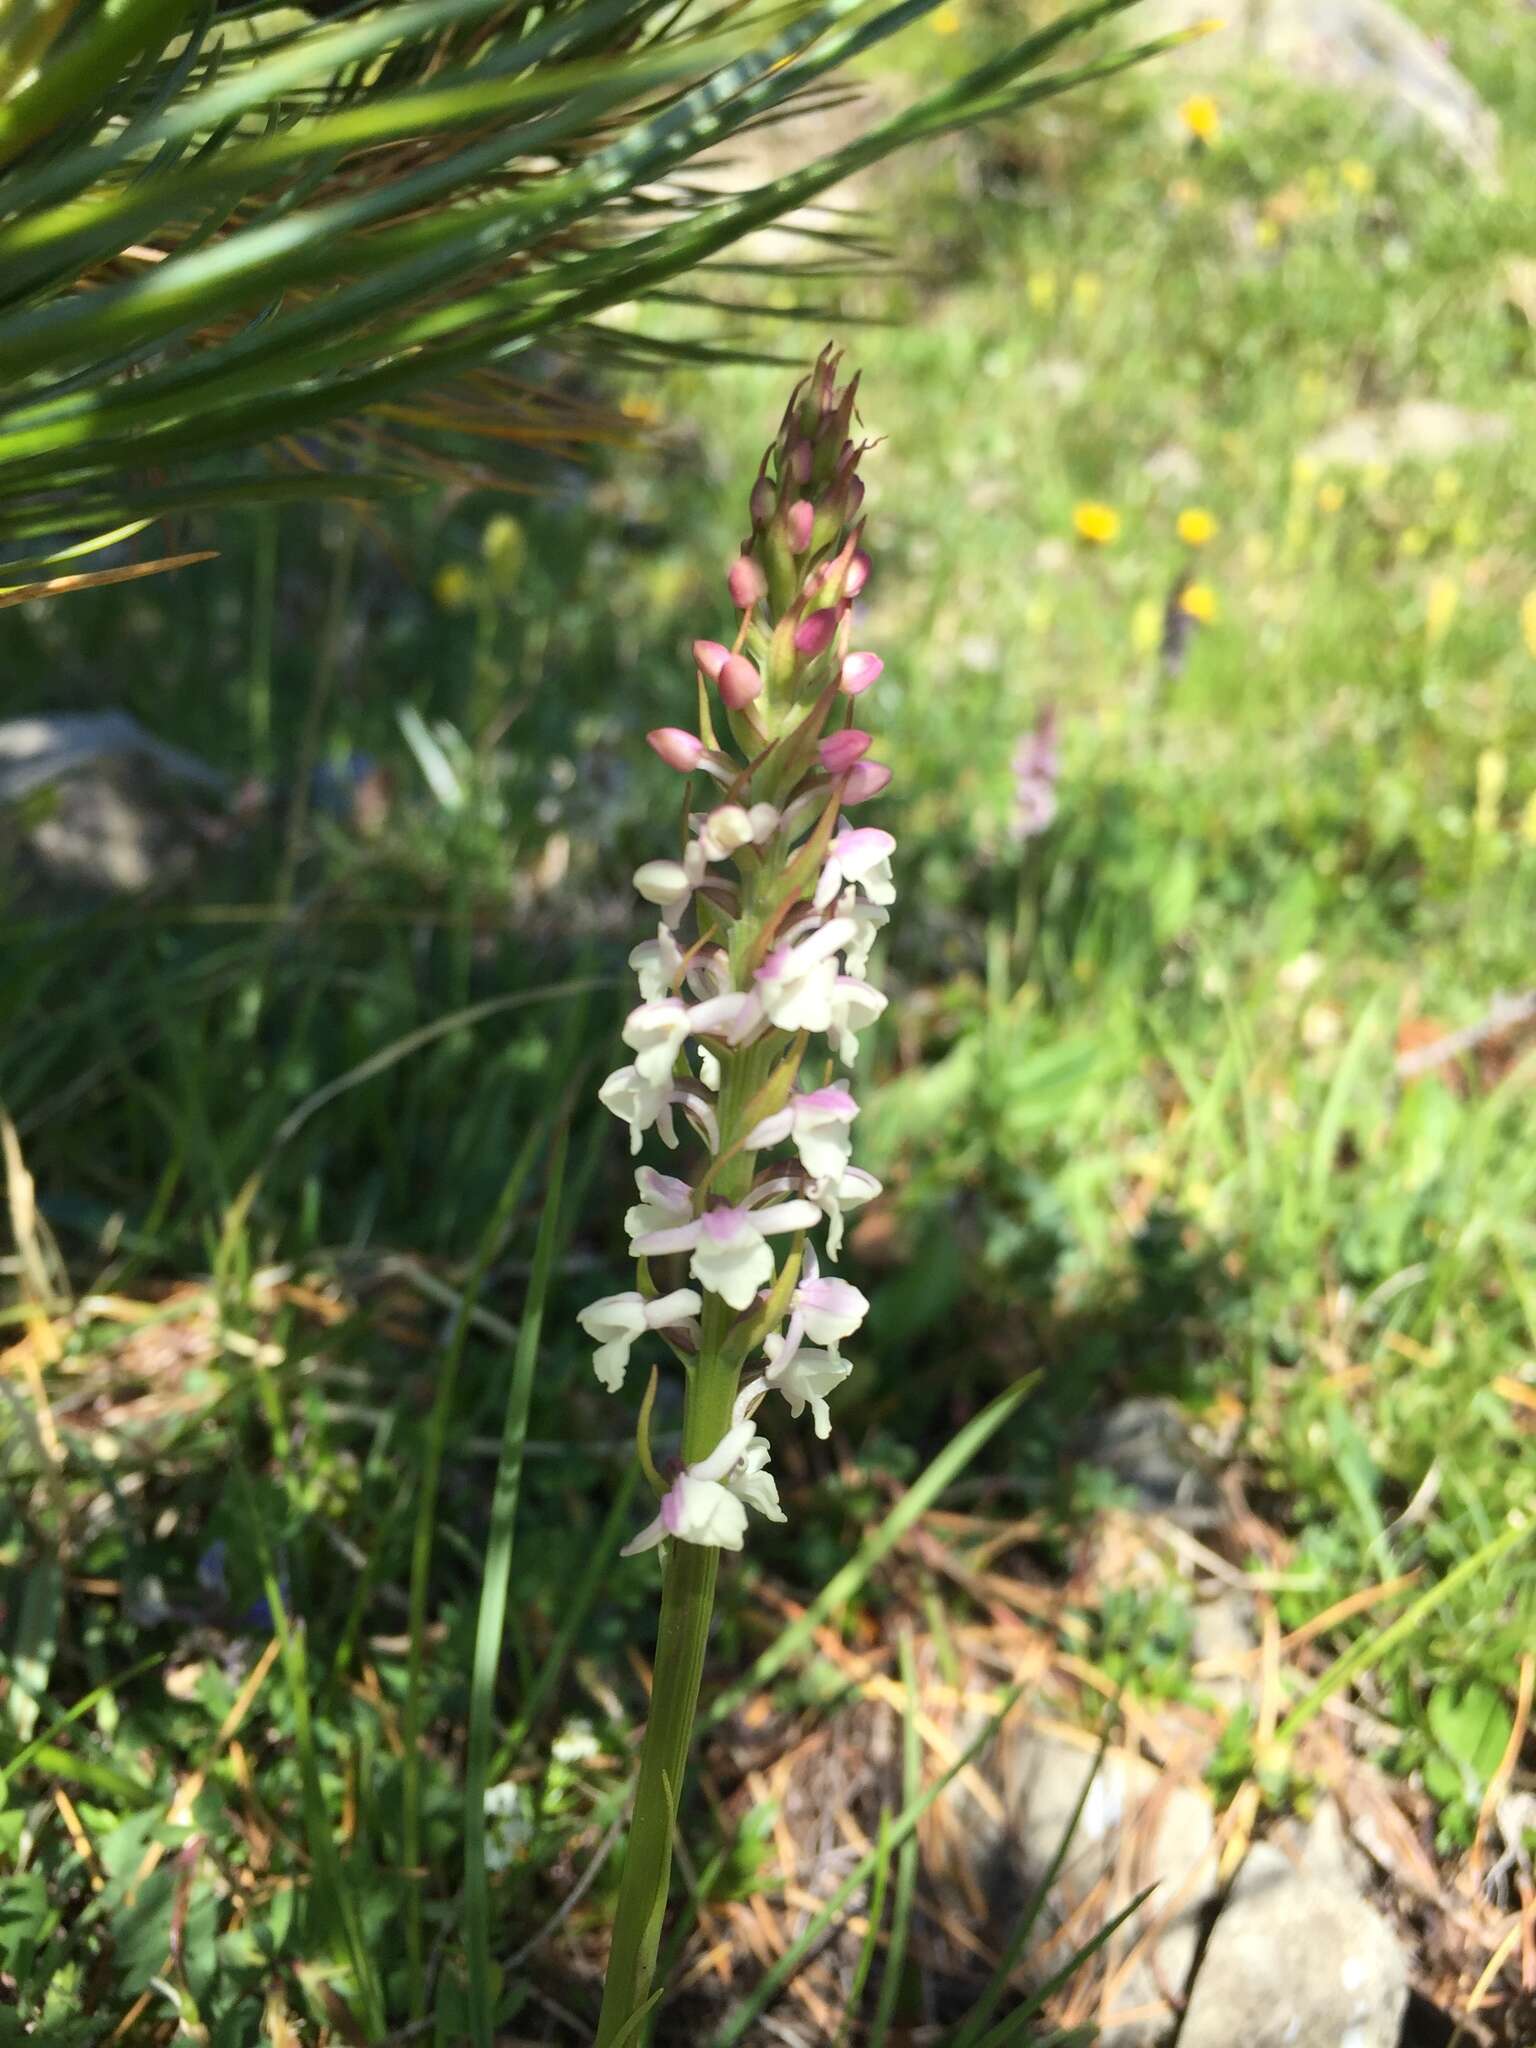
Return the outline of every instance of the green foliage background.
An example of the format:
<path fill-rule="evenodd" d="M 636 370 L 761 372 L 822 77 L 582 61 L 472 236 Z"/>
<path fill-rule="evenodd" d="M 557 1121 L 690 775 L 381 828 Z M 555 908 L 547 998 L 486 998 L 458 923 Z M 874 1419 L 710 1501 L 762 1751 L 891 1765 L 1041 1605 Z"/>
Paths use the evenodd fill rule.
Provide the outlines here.
<path fill-rule="evenodd" d="M 653 852 L 676 791 L 640 736 L 686 710 L 688 640 L 725 622 L 721 571 L 785 372 L 775 364 L 654 368 L 698 348 L 793 354 L 797 331 L 749 307 L 836 328 L 864 367 L 875 575 L 867 621 L 888 668 L 868 707 L 898 779 L 880 814 L 900 836 L 903 903 L 884 968 L 893 1008 L 870 1057 L 860 1136 L 893 1193 L 850 1268 L 877 1303 L 832 1452 L 785 1468 L 792 1519 L 734 1574 L 716 1647 L 725 1673 L 763 1649 L 762 1574 L 810 1598 L 919 1467 L 999 1389 L 1039 1376 L 978 1467 L 1050 1519 L 1057 1558 L 1103 1493 L 1063 1455 L 1122 1396 L 1175 1395 L 1288 1546 L 1276 1604 L 1284 1628 L 1391 1577 L 1416 1583 L 1322 1645 L 1360 1646 L 1375 1759 L 1428 1789 L 1445 1855 L 1460 1854 L 1510 1733 L 1518 1661 L 1532 1640 L 1530 1572 L 1518 1549 L 1473 1572 L 1406 1637 L 1372 1650 L 1370 1632 L 1532 1509 L 1533 1175 L 1527 1067 L 1518 1038 L 1405 1084 L 1395 1056 L 1526 986 L 1536 867 L 1533 326 L 1526 270 L 1536 72 L 1520 8 L 1420 8 L 1504 119 L 1507 188 L 1490 195 L 1372 109 L 1260 79 L 1216 86 L 1221 134 L 1200 150 L 1179 117 L 1189 74 L 1157 66 L 918 155 L 861 194 L 897 260 L 833 282 L 781 241 L 687 300 L 614 316 L 579 360 L 539 363 L 562 396 L 643 434 L 645 445 L 550 465 L 520 454 L 514 485 L 408 497 L 375 522 L 315 506 L 176 531 L 220 559 L 167 581 L 5 614 L 10 709 L 117 707 L 275 797 L 155 900 L 54 913 L 16 870 L 4 987 L 5 1101 L 77 1305 L 49 1377 L 69 1455 L 55 1477 L 16 1379 L 3 1431 L 17 1511 L 6 1537 L 9 1756 L 40 1739 L 0 1809 L 0 1965 L 44 2003 L 52 2041 L 89 2040 L 155 1988 L 185 1902 L 176 1990 L 219 2041 L 244 2042 L 273 1984 L 315 2038 L 368 1999 L 350 1955 L 380 1955 L 378 1999 L 402 2010 L 396 1963 L 409 1522 L 457 1300 L 514 1163 L 531 1144 L 447 1407 L 424 1700 L 425 1897 L 448 2039 L 458 2018 L 462 1735 L 492 1472 L 556 1113 L 573 1105 L 565 1223 L 538 1365 L 496 1726 L 509 1861 L 491 1877 L 501 2021 L 538 2032 L 565 1966 L 519 1955 L 618 1811 L 654 1590 L 645 1566 L 609 1567 L 633 1511 L 616 1494 L 630 1418 L 597 1394 L 570 1313 L 617 1277 L 628 1160 L 590 1104 L 620 1017 L 632 863 Z M 1106 1600 L 1081 1617 L 1100 1665 L 1150 1697 L 1195 1693 L 1178 1590 Z M 1501 437 L 1428 458 L 1331 466 L 1313 445 L 1343 419 L 1428 398 L 1497 419 Z M 875 75 L 891 101 L 996 55 L 997 16 L 960 7 L 919 24 Z M 1050 701 L 1064 753 L 1058 823 L 1022 850 L 1008 835 L 1011 747 Z M 274 1590 L 304 1626 L 310 1737 L 291 1656 L 269 1678 L 242 1736 L 260 1798 L 215 1738 L 268 1634 Z M 1182 572 L 1215 594 L 1179 666 L 1157 649 Z M 340 1830 L 343 1893 L 311 1880 L 305 1799 Z M 256 1814 L 276 1843 L 250 1915 L 231 1924 L 229 1880 L 251 1867 Z M 362 755 L 389 777 L 383 823 L 362 831 L 348 798 Z M 842 1618 L 891 1628 L 907 1591 L 875 1573 Z M 723 1888 L 757 1881 L 760 1816 L 721 1850 Z M 117 1309 L 189 1279 L 155 1311 L 164 1355 Z M 1110 545 L 1081 541 L 1073 510 L 1095 500 L 1120 515 Z M 564 1955 L 600 1950 L 601 1876 Z M 55 1784 L 75 1803 L 96 1868 L 46 1804 Z M 1227 1791 L 1254 1765 L 1241 1726 L 1214 1775 Z M 1194 559 L 1176 529 L 1191 506 L 1217 523 Z M 312 1315 L 287 1282 L 327 1289 L 337 1311 Z M 826 1669 L 772 1681 L 803 1699 Z"/>

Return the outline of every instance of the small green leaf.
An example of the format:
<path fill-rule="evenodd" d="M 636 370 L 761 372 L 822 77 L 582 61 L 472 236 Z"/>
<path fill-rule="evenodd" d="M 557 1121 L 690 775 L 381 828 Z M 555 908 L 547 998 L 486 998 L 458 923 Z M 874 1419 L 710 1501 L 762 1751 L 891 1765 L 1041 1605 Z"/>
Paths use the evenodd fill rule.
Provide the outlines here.
<path fill-rule="evenodd" d="M 1509 1741 L 1513 1724 L 1507 1704 L 1499 1692 L 1485 1681 L 1475 1680 L 1460 1688 L 1445 1683 L 1436 1687 L 1428 1699 L 1427 1714 L 1430 1729 L 1441 1750 L 1483 1787 L 1492 1779 Z"/>

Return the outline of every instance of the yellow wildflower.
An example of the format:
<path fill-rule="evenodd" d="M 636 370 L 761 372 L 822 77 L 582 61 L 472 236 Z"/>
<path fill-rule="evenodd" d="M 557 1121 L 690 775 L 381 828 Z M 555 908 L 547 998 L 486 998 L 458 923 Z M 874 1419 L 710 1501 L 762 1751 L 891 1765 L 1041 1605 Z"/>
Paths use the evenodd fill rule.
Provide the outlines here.
<path fill-rule="evenodd" d="M 1476 764 L 1475 829 L 1480 837 L 1488 838 L 1497 831 L 1502 803 L 1508 780 L 1508 764 L 1506 755 L 1498 748 L 1486 747 L 1479 751 Z"/>
<path fill-rule="evenodd" d="M 1121 527 L 1121 516 L 1112 506 L 1096 501 L 1083 501 L 1076 505 L 1073 512 L 1073 525 L 1080 538 L 1093 544 L 1104 545 L 1110 544 L 1118 537 Z"/>
<path fill-rule="evenodd" d="M 663 419 L 662 408 L 654 399 L 643 393 L 635 392 L 624 395 L 619 401 L 619 411 L 626 420 L 642 426 L 655 426 Z"/>
<path fill-rule="evenodd" d="M 1102 296 L 1103 288 L 1102 278 L 1096 273 L 1084 272 L 1074 277 L 1072 290 L 1074 303 L 1082 311 L 1091 312 L 1098 304 Z"/>
<path fill-rule="evenodd" d="M 1035 310 L 1048 311 L 1056 304 L 1057 282 L 1054 270 L 1044 269 L 1030 274 L 1027 280 L 1026 290 L 1030 304 Z"/>
<path fill-rule="evenodd" d="M 1255 223 L 1254 232 L 1255 245 L 1261 249 L 1270 249 L 1278 244 L 1280 237 L 1280 230 L 1276 221 L 1268 217 L 1262 217 Z"/>
<path fill-rule="evenodd" d="M 1203 547 L 1213 539 L 1218 530 L 1217 521 L 1209 511 L 1199 507 L 1190 507 L 1180 512 L 1175 526 L 1180 540 L 1189 547 L 1196 548 Z"/>
<path fill-rule="evenodd" d="M 1162 635 L 1162 615 L 1160 606 L 1152 600 L 1143 600 L 1134 607 L 1131 622 L 1131 640 L 1133 649 L 1138 655 L 1147 656 L 1157 651 Z"/>
<path fill-rule="evenodd" d="M 1425 609 L 1425 633 L 1429 646 L 1436 646 L 1446 637 L 1458 608 L 1460 595 L 1459 587 L 1453 579 L 1442 576 L 1434 578 L 1428 586 Z"/>
<path fill-rule="evenodd" d="M 931 26 L 936 35 L 949 36 L 958 33 L 962 25 L 959 9 L 946 3 L 937 8 L 930 17 Z"/>
<path fill-rule="evenodd" d="M 1532 657 L 1536 659 L 1536 590 L 1529 591 L 1522 601 L 1520 609 L 1520 620 L 1523 639 L 1527 650 Z"/>
<path fill-rule="evenodd" d="M 1320 511 L 1329 516 L 1339 513 L 1345 503 L 1346 495 L 1344 487 L 1336 481 L 1331 481 L 1321 486 L 1317 494 L 1317 504 Z"/>
<path fill-rule="evenodd" d="M 1204 625 L 1212 622 L 1217 615 L 1218 603 L 1214 590 L 1207 584 L 1195 582 L 1185 588 L 1180 597 L 1180 609 L 1189 617 Z"/>
<path fill-rule="evenodd" d="M 1320 471 L 1320 465 L 1315 457 L 1305 454 L 1299 454 L 1293 459 L 1292 468 L 1293 481 L 1299 486 L 1305 487 L 1316 481 Z"/>
<path fill-rule="evenodd" d="M 437 604 L 446 611 L 454 612 L 464 610 L 473 598 L 474 582 L 468 570 L 462 563 L 450 563 L 441 568 L 434 579 L 433 589 Z"/>
<path fill-rule="evenodd" d="M 488 521 L 481 538 L 482 555 L 495 587 L 503 595 L 510 595 L 519 582 L 526 554 L 526 542 L 522 526 L 511 514 L 498 513 Z"/>
<path fill-rule="evenodd" d="M 1342 161 L 1338 167 L 1339 180 L 1349 189 L 1361 197 L 1367 195 L 1374 189 L 1375 179 L 1372 167 L 1358 159 L 1350 158 Z"/>
<path fill-rule="evenodd" d="M 1399 552 L 1408 558 L 1416 558 L 1425 554 L 1430 544 L 1430 536 L 1423 527 L 1415 525 L 1404 529 L 1399 541 Z"/>
<path fill-rule="evenodd" d="M 1220 113 L 1215 99 L 1208 95 L 1200 94 L 1186 99 L 1179 110 L 1180 119 L 1188 132 L 1200 145 L 1211 146 L 1218 139 L 1220 128 Z"/>

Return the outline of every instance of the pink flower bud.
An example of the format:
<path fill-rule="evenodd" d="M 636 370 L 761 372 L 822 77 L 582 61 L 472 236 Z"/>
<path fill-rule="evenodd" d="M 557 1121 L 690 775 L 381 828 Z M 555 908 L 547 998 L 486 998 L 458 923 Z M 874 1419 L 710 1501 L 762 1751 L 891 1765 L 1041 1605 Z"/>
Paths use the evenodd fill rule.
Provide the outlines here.
<path fill-rule="evenodd" d="M 848 805 L 861 803 L 881 793 L 891 781 L 893 771 L 885 764 L 864 760 L 859 762 L 849 771 L 843 791 L 843 802 Z"/>
<path fill-rule="evenodd" d="M 850 597 L 857 596 L 867 583 L 872 567 L 870 557 L 862 550 L 855 553 L 849 565 L 844 582 L 844 593 Z"/>
<path fill-rule="evenodd" d="M 717 679 L 722 700 L 730 710 L 739 710 L 762 693 L 763 685 L 762 677 L 752 663 L 743 656 L 730 653 L 722 664 Z"/>
<path fill-rule="evenodd" d="M 764 527 L 772 516 L 776 501 L 775 489 L 767 475 L 760 475 L 752 488 L 749 503 L 750 517 L 755 530 Z"/>
<path fill-rule="evenodd" d="M 813 657 L 820 655 L 835 637 L 839 617 L 833 609 L 822 609 L 812 613 L 800 623 L 794 634 L 794 644 L 797 652 L 804 656 Z"/>
<path fill-rule="evenodd" d="M 696 769 L 705 751 L 704 743 L 698 736 L 676 727 L 665 727 L 650 731 L 646 736 L 648 743 L 663 762 L 682 773 L 689 773 Z"/>
<path fill-rule="evenodd" d="M 845 728 L 822 740 L 818 746 L 818 754 L 822 765 L 829 774 L 835 775 L 844 773 L 867 752 L 872 742 L 871 734 L 857 728 Z"/>
<path fill-rule="evenodd" d="M 882 659 L 872 652 L 854 652 L 843 661 L 840 678 L 840 689 L 845 694 L 855 696 L 869 689 L 882 673 L 884 665 Z"/>
<path fill-rule="evenodd" d="M 693 653 L 697 666 L 710 681 L 718 681 L 723 665 L 730 656 L 730 650 L 719 643 L 704 638 L 693 642 Z"/>
<path fill-rule="evenodd" d="M 809 547 L 814 526 L 815 507 L 806 499 L 798 499 L 789 506 L 786 516 L 786 531 L 791 552 L 797 555 L 805 552 Z"/>
<path fill-rule="evenodd" d="M 789 453 L 789 465 L 797 482 L 803 485 L 810 481 L 813 468 L 813 450 L 809 441 L 800 438 L 791 447 Z"/>
<path fill-rule="evenodd" d="M 767 593 L 766 579 L 760 565 L 751 557 L 742 555 L 732 564 L 727 579 L 730 596 L 738 609 L 744 610 L 765 597 Z"/>

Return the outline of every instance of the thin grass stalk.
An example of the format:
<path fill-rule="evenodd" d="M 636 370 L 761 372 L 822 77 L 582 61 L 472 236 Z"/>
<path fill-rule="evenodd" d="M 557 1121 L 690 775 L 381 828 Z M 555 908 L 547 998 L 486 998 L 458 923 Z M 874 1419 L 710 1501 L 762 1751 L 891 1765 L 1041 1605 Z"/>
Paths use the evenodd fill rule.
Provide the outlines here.
<path fill-rule="evenodd" d="M 310 1914 L 333 1909 L 340 1923 L 345 1958 L 363 2010 L 357 2017 L 365 2042 L 381 2040 L 386 2024 L 383 1992 L 362 1927 L 349 1879 L 337 1851 L 334 1830 L 325 1803 L 313 1723 L 303 1630 L 293 1625 L 268 1535 L 247 1472 L 239 1467 L 239 1482 L 245 1511 L 255 1539 L 264 1592 L 277 1638 L 293 1716 L 294 1742 L 300 1762 L 305 1832 L 318 1883 L 309 1889 Z"/>
<path fill-rule="evenodd" d="M 465 1902 L 470 2030 L 476 2048 L 492 2048 L 490 1917 L 485 1856 L 485 1809 L 496 1677 L 501 1655 L 525 1440 L 544 1310 L 561 1231 L 568 1125 L 562 1123 L 554 1137 L 529 1286 L 522 1310 L 507 1399 L 503 1436 L 493 1498 L 473 1657 L 465 1782 Z"/>
<path fill-rule="evenodd" d="M 426 2006 L 422 1925 L 422 1685 L 428 1593 L 438 1494 L 448 1426 L 459 1371 L 476 1304 L 491 1265 L 517 1207 L 543 1135 L 543 1124 L 535 1124 L 529 1131 L 505 1181 L 479 1246 L 449 1338 L 428 1423 L 410 1564 L 407 1677 L 402 1717 L 403 1760 L 401 1853 L 407 1883 L 405 1920 L 408 2000 L 412 2020 L 422 2018 Z"/>
<path fill-rule="evenodd" d="M 901 1993 L 916 1892 L 918 1844 L 915 1834 L 900 1846 L 897 1857 L 890 1932 L 882 1978 L 868 2040 L 868 2048 L 884 2048 Z M 921 1792 L 921 1738 L 917 1723 L 917 1682 L 911 1629 L 903 1629 L 899 1642 L 899 1670 L 903 1689 L 902 1806 L 909 1807 Z"/>

